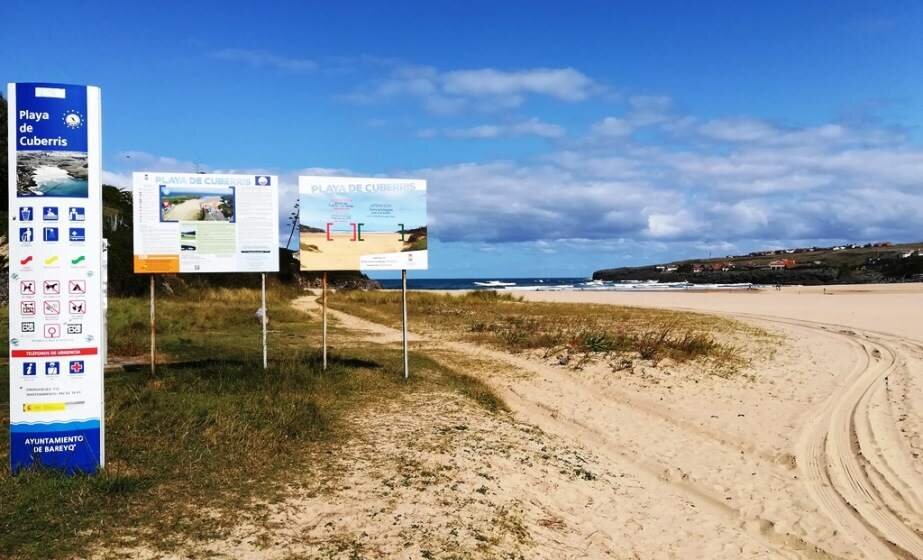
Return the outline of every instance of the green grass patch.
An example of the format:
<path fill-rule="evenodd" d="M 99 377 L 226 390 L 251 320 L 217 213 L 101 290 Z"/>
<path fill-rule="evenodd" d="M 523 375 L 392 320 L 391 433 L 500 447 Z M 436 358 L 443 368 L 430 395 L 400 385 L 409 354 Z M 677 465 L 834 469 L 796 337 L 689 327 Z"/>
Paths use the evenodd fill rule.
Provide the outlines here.
<path fill-rule="evenodd" d="M 246 359 L 261 355 L 261 325 L 255 314 L 261 305 L 260 290 L 240 288 L 226 288 L 206 289 L 190 288 L 177 295 L 158 293 L 156 300 L 157 350 L 168 357 L 214 355 L 227 359 Z M 110 301 L 108 318 L 110 354 L 121 356 L 147 355 L 150 347 L 150 318 L 149 297 L 136 298 L 114 298 Z M 306 327 L 304 314 L 288 305 L 292 295 L 289 290 L 267 289 L 267 298 L 269 340 L 271 355 L 304 348 L 306 336 L 312 336 L 315 331 Z"/>
<path fill-rule="evenodd" d="M 249 518 L 258 523 L 262 505 L 281 499 L 289 485 L 307 483 L 321 473 L 330 476 L 324 460 L 353 438 L 352 417 L 374 413 L 375 405 L 421 392 L 436 395 L 450 392 L 465 396 L 492 412 L 506 409 L 501 400 L 478 380 L 444 367 L 421 354 L 411 353 L 411 379 L 403 380 L 401 351 L 377 346 L 341 346 L 329 355 L 329 369 L 323 372 L 316 342 L 317 321 L 292 308 L 285 297 L 270 298 L 273 355 L 268 371 L 260 363 L 258 323 L 251 316 L 260 303 L 258 290 L 200 290 L 191 295 L 165 296 L 157 304 L 164 311 L 159 338 L 177 363 L 159 366 L 155 378 L 143 367 L 106 375 L 106 469 L 95 476 L 66 476 L 56 471 L 35 469 L 12 477 L 6 467 L 0 469 L 0 558 L 83 558 L 94 549 L 141 545 L 161 551 L 183 551 L 188 544 L 226 536 L 233 527 Z M 111 300 L 110 349 L 132 354 L 146 352 L 147 332 L 133 325 L 147 315 L 147 300 L 141 297 Z M 0 456 L 8 458 L 8 438 L 0 438 Z M 0 384 L 0 402 L 8 403 L 8 385 Z M 0 407 L 0 423 L 8 424 L 8 407 Z"/>
<path fill-rule="evenodd" d="M 142 538 L 145 532 L 158 535 L 158 546 L 173 547 L 186 538 L 199 538 L 218 533 L 223 525 L 214 515 L 244 509 L 253 498 L 269 499 L 281 486 L 275 475 L 303 459 L 308 446 L 336 438 L 336 416 L 370 384 L 395 383 L 393 375 L 375 375 L 376 363 L 358 367 L 336 363 L 322 374 L 315 356 L 305 356 L 263 371 L 256 363 L 218 361 L 192 368 L 161 367 L 155 379 L 146 372 L 125 372 L 106 376 L 107 469 L 102 475 L 69 477 L 56 472 L 38 470 L 11 477 L 4 468 L 0 483 L 0 557 L 42 558 L 85 554 L 84 542 Z"/>

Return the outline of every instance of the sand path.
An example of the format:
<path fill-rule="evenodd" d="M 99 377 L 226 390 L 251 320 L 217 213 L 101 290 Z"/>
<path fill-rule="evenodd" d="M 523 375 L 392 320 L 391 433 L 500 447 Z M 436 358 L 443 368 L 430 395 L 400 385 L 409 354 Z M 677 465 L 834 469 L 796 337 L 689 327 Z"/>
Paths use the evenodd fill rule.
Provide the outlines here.
<path fill-rule="evenodd" d="M 923 509 L 920 429 L 923 390 L 917 373 L 923 370 L 923 345 L 911 338 L 790 318 L 734 313 L 738 317 L 779 331 L 800 342 L 799 352 L 816 354 L 817 373 L 805 366 L 796 374 L 821 378 L 823 366 L 828 366 L 831 381 L 804 389 L 814 394 L 808 405 L 779 419 L 778 435 L 760 425 L 759 413 L 750 430 L 733 430 L 724 422 L 706 422 L 678 406 L 659 402 L 623 387 L 604 386 L 578 378 L 560 367 L 458 341 L 412 336 L 412 340 L 436 354 L 447 351 L 504 364 L 519 374 L 501 376 L 492 371 L 483 378 L 499 390 L 520 419 L 575 442 L 621 465 L 627 465 L 640 480 L 694 506 L 698 512 L 686 522 L 708 528 L 713 543 L 686 543 L 677 549 L 659 550 L 655 540 L 646 554 L 656 557 L 692 554 L 733 557 L 754 546 L 776 557 L 811 558 L 923 558 Z M 332 310 L 331 317 L 347 329 L 366 333 L 370 340 L 381 343 L 400 342 L 400 331 Z M 604 537 L 616 538 L 625 528 L 606 523 L 606 517 L 595 511 L 595 525 Z M 658 503 L 656 514 L 672 519 L 682 508 L 676 502 Z M 765 395 L 736 395 L 749 415 Z M 302 308 L 317 309 L 312 298 L 299 300 Z M 783 381 L 802 384 L 794 373 Z M 619 502 L 618 507 L 630 509 L 638 505 Z"/>
<path fill-rule="evenodd" d="M 189 199 L 171 207 L 165 214 L 164 218 L 171 221 L 198 220 L 202 212 L 201 203 L 201 199 Z"/>

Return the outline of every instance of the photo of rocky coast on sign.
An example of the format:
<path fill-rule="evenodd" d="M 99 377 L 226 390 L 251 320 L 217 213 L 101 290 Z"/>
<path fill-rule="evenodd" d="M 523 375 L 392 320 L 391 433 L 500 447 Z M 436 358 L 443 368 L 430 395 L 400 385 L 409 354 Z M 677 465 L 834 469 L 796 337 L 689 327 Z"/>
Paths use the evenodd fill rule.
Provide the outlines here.
<path fill-rule="evenodd" d="M 22 151 L 17 153 L 17 197 L 40 196 L 86 198 L 88 194 L 88 171 L 87 154 L 83 152 L 72 152 Z"/>

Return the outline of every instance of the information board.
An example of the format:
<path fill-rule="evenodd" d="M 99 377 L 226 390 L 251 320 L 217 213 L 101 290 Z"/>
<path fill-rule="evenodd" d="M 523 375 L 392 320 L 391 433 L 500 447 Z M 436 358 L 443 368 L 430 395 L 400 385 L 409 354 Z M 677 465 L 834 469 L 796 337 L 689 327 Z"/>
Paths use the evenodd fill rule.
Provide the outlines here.
<path fill-rule="evenodd" d="M 134 272 L 140 273 L 277 272 L 279 263 L 278 177 L 266 175 L 195 174 L 183 173 L 137 172 L 133 174 Z"/>
<path fill-rule="evenodd" d="M 428 266 L 427 233 L 426 181 L 410 179 L 335 177 L 301 176 L 299 180 L 300 240 L 300 270 L 311 271 L 362 270 L 425 270 Z"/>
<path fill-rule="evenodd" d="M 104 464 L 103 368 L 100 347 L 104 337 L 101 295 L 102 200 L 100 154 L 100 90 L 96 87 L 41 83 L 8 84 L 9 192 L 9 279 L 10 459 L 13 472 L 34 464 L 74 471 L 92 472 Z"/>

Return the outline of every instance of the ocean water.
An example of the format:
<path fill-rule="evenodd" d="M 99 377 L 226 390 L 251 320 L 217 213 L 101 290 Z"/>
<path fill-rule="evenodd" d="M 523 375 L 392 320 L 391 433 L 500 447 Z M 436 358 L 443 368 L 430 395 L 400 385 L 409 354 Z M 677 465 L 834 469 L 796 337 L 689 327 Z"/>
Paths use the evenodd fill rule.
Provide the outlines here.
<path fill-rule="evenodd" d="M 591 291 L 665 291 L 744 290 L 759 287 L 751 284 L 695 284 L 684 282 L 661 283 L 657 282 L 615 282 L 594 280 L 587 278 L 503 278 L 467 279 L 413 279 L 412 274 L 408 279 L 408 289 L 419 290 L 468 290 L 477 289 L 505 291 L 549 291 L 568 290 Z M 400 279 L 378 280 L 385 289 L 398 289 L 402 286 Z M 496 285 L 484 285 L 492 282 Z"/>
<path fill-rule="evenodd" d="M 85 179 L 76 179 L 72 177 L 64 170 L 54 166 L 40 166 L 35 171 L 36 190 L 45 196 L 54 197 L 88 197 L 88 181 Z"/>
<path fill-rule="evenodd" d="M 458 290 L 481 289 L 502 289 L 506 286 L 493 288 L 477 285 L 476 282 L 483 282 L 498 281 L 516 285 L 508 287 L 539 287 L 543 286 L 552 287 L 572 286 L 576 284 L 588 282 L 588 278 L 519 278 L 451 279 L 414 279 L 411 271 L 408 275 L 408 288 L 418 290 Z M 401 279 L 376 280 L 386 289 L 399 289 L 401 285 Z"/>

